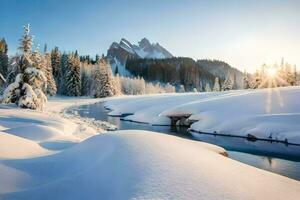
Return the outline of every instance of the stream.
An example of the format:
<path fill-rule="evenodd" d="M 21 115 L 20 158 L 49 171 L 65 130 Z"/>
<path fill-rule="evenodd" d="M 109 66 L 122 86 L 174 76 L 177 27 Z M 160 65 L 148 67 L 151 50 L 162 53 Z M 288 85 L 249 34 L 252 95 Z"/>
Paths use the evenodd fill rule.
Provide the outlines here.
<path fill-rule="evenodd" d="M 95 103 L 97 104 L 85 105 L 72 109 L 72 111 L 76 111 L 81 117 L 86 117 L 108 122 L 115 125 L 119 130 L 132 129 L 148 130 L 177 136 L 193 140 L 198 140 L 223 147 L 227 152 L 230 158 L 252 166 L 286 176 L 300 181 L 300 145 L 291 145 L 280 143 L 265 141 L 250 141 L 246 139 L 224 136 L 220 136 L 205 134 L 193 133 L 189 133 L 185 127 L 158 126 L 154 126 L 147 124 L 131 122 L 123 120 L 121 117 L 114 117 L 108 116 L 108 110 L 104 108 L 103 103 Z"/>

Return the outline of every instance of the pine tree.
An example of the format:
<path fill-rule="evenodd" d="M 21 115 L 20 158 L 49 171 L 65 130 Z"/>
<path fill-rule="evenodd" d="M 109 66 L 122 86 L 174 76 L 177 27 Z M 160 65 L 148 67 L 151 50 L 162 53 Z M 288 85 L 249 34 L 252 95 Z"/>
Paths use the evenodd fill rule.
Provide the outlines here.
<path fill-rule="evenodd" d="M 68 55 L 67 64 L 66 68 L 67 67 L 64 80 L 65 91 L 64 91 L 66 95 L 71 96 L 79 96 L 81 95 L 81 91 L 80 72 L 80 62 L 79 58 L 75 56 L 75 54 L 71 53 L 73 54 Z"/>
<path fill-rule="evenodd" d="M 95 63 L 98 63 L 100 59 L 100 57 L 97 53 L 95 59 Z"/>
<path fill-rule="evenodd" d="M 295 81 L 294 74 L 292 71 L 292 69 L 290 65 L 288 64 L 286 64 L 285 67 L 285 79 L 288 85 L 292 85 L 291 86 L 295 85 Z"/>
<path fill-rule="evenodd" d="M 45 75 L 47 79 L 47 86 L 45 92 L 48 95 L 53 96 L 55 95 L 57 91 L 57 87 L 54 79 L 53 76 L 51 61 L 51 56 L 50 54 L 46 52 L 43 58 L 44 64 L 44 70 L 43 70 Z"/>
<path fill-rule="evenodd" d="M 58 47 L 55 47 L 51 52 L 51 60 L 52 70 L 53 76 L 57 85 L 59 85 L 61 81 L 62 76 L 61 67 L 61 58 L 60 53 L 58 49 Z"/>
<path fill-rule="evenodd" d="M 222 86 L 222 91 L 232 90 L 233 84 L 232 80 L 231 79 L 229 74 L 228 74 Z"/>
<path fill-rule="evenodd" d="M 8 71 L 8 65 L 9 67 L 8 62 L 8 48 L 5 40 L 4 38 L 0 40 L 0 73 L 4 76 L 2 77 L 6 78 Z"/>
<path fill-rule="evenodd" d="M 86 96 L 90 95 L 91 87 L 91 80 L 92 82 L 91 73 L 91 67 L 88 63 L 87 61 L 81 64 L 81 95 Z"/>
<path fill-rule="evenodd" d="M 256 70 L 256 71 L 253 76 L 252 88 L 251 86 L 252 89 L 257 89 L 262 87 L 262 85 L 261 85 L 263 80 L 262 78 L 262 74 L 258 71 L 260 70 Z"/>
<path fill-rule="evenodd" d="M 220 87 L 219 79 L 217 76 L 215 79 L 214 87 L 213 85 L 213 90 L 214 92 L 219 91 L 220 91 L 221 88 Z"/>
<path fill-rule="evenodd" d="M 105 58 L 101 58 L 97 64 L 95 66 L 93 70 L 93 80 L 92 95 L 97 98 L 106 97 L 112 96 L 117 94 L 117 91 L 114 80 L 112 75 L 111 68 L 106 62 L 104 59 Z"/>
<path fill-rule="evenodd" d="M 118 95 L 122 94 L 122 91 L 120 77 L 118 73 L 114 78 L 115 87 L 116 95 Z"/>
<path fill-rule="evenodd" d="M 233 90 L 237 90 L 238 89 L 237 82 L 236 74 L 234 72 L 233 80 L 233 84 L 232 88 Z"/>
<path fill-rule="evenodd" d="M 30 30 L 29 25 L 24 27 L 24 33 L 22 37 L 21 42 L 19 49 L 23 52 L 18 60 L 19 69 L 20 73 L 16 76 L 15 80 L 16 81 L 12 83 L 5 89 L 2 102 L 5 103 L 14 103 L 18 104 L 21 108 L 38 109 L 42 109 L 47 101 L 47 99 L 43 92 L 43 90 L 46 84 L 46 78 L 41 70 L 42 66 L 39 59 L 39 54 L 36 52 L 32 53 L 31 50 L 32 41 L 32 37 L 30 34 Z"/>
<path fill-rule="evenodd" d="M 209 84 L 210 83 L 206 83 L 205 90 L 205 92 L 211 92 L 211 88 Z"/>
<path fill-rule="evenodd" d="M 244 70 L 243 83 L 243 88 L 246 89 L 250 89 L 251 88 L 251 84 L 250 81 L 251 81 L 249 76 L 247 72 L 245 71 Z"/>
<path fill-rule="evenodd" d="M 180 85 L 178 91 L 180 93 L 184 93 L 185 91 L 185 89 L 183 85 Z"/>

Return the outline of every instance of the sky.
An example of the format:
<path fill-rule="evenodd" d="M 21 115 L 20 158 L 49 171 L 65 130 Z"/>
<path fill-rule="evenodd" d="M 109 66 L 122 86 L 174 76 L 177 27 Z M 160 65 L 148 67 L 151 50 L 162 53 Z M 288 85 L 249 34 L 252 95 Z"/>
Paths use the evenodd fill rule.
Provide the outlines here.
<path fill-rule="evenodd" d="M 77 50 L 82 55 L 106 54 L 107 50 L 112 42 L 125 38 L 135 44 L 146 36 L 151 42 L 158 42 L 176 56 L 191 57 L 195 59 L 217 59 L 222 60 L 241 70 L 252 72 L 264 63 L 272 64 L 279 63 L 282 57 L 291 64 L 300 66 L 300 1 L 278 0 L 244 0 L 240 1 L 228 0 L 219 1 L 215 0 L 202 1 L 197 0 L 86 0 L 0 0 L 0 38 L 4 37 L 8 44 L 10 54 L 16 53 L 23 25 L 30 23 L 32 33 L 35 37 L 34 42 L 43 46 L 46 42 L 49 48 L 57 46 L 63 51 L 72 51 Z"/>

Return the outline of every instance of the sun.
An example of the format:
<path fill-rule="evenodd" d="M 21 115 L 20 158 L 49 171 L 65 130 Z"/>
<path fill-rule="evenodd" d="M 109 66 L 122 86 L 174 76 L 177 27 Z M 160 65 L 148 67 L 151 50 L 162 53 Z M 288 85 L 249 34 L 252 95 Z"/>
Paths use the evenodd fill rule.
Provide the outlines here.
<path fill-rule="evenodd" d="M 277 70 L 275 68 L 271 67 L 269 68 L 267 68 L 266 73 L 268 77 L 275 77 L 275 76 L 277 72 Z"/>

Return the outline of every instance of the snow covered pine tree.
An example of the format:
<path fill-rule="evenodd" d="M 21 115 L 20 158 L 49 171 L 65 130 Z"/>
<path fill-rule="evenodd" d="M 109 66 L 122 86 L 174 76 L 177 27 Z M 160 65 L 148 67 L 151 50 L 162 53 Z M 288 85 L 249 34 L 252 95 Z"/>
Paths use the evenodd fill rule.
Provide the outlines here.
<path fill-rule="evenodd" d="M 222 86 L 222 91 L 232 90 L 233 86 L 233 83 L 231 79 L 230 74 L 228 73 L 226 78 Z"/>
<path fill-rule="evenodd" d="M 80 69 L 80 61 L 78 57 L 73 53 L 69 55 L 68 55 L 64 83 L 64 90 L 66 95 L 71 96 L 80 96 L 81 94 L 81 88 Z"/>
<path fill-rule="evenodd" d="M 53 75 L 51 61 L 51 55 L 47 52 L 46 51 L 44 57 L 43 55 L 44 68 L 42 69 L 46 77 L 47 81 L 47 87 L 46 87 L 44 92 L 48 95 L 53 96 L 56 94 L 57 90 L 56 82 L 55 81 Z"/>
<path fill-rule="evenodd" d="M 112 96 L 117 94 L 118 90 L 116 87 L 110 66 L 107 64 L 104 58 L 101 58 L 98 62 L 94 67 L 93 72 L 93 76 L 92 95 L 96 98 L 107 97 Z"/>
<path fill-rule="evenodd" d="M 19 106 L 23 108 L 36 109 L 43 109 L 47 101 L 47 99 L 43 92 L 43 91 L 46 86 L 46 78 L 44 74 L 40 69 L 43 67 L 40 63 L 39 58 L 31 51 L 32 43 L 32 37 L 30 34 L 30 29 L 29 25 L 24 26 L 24 33 L 21 39 L 21 44 L 19 48 L 22 53 L 19 60 L 18 65 L 20 72 L 15 78 L 15 82 L 11 84 L 5 89 L 2 102 L 5 103 L 15 103 Z"/>
<path fill-rule="evenodd" d="M 221 88 L 220 87 L 219 79 L 217 76 L 215 79 L 214 87 L 213 85 L 213 90 L 214 92 L 219 91 L 220 91 Z"/>

